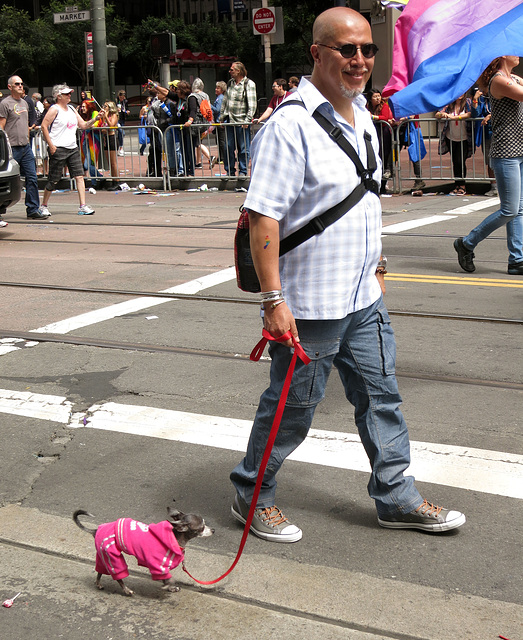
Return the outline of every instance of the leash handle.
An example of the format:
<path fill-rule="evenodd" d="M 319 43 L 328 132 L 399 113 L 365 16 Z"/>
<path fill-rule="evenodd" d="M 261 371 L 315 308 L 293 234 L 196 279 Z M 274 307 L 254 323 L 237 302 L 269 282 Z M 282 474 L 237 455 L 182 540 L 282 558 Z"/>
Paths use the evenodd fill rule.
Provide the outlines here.
<path fill-rule="evenodd" d="M 183 571 L 192 579 L 200 585 L 212 585 L 222 580 L 232 572 L 242 555 L 253 519 L 264 475 L 280 425 L 296 363 L 298 358 L 306 365 L 310 364 L 310 359 L 302 348 L 289 331 L 277 338 L 271 335 L 267 330 L 263 329 L 262 338 L 251 352 L 250 359 L 258 362 L 268 341 L 284 342 L 292 340 L 294 350 L 286 376 L 282 391 L 259 469 L 254 492 L 238 551 L 235 559 L 229 569 L 218 578 L 210 581 L 201 581 L 192 576 L 186 568 L 185 563 L 182 563 Z"/>

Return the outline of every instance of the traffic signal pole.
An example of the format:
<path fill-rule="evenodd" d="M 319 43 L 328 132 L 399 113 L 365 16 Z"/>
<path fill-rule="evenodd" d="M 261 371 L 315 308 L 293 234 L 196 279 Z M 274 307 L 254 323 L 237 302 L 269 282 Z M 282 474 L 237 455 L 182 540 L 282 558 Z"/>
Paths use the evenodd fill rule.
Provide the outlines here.
<path fill-rule="evenodd" d="M 105 7 L 104 0 L 91 0 L 91 16 L 93 39 L 94 77 L 94 98 L 101 104 L 110 99 L 107 51 L 106 26 L 105 17 Z"/>

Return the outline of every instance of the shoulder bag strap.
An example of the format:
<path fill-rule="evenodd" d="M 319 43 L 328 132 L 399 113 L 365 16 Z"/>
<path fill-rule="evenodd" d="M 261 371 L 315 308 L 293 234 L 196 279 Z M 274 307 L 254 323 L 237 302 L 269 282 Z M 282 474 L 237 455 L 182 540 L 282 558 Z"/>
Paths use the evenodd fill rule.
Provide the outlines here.
<path fill-rule="evenodd" d="M 379 184 L 371 178 L 377 167 L 376 157 L 371 143 L 372 137 L 366 130 L 364 136 L 366 148 L 368 168 L 365 169 L 357 153 L 338 126 L 334 125 L 326 118 L 316 110 L 313 114 L 315 120 L 350 158 L 354 162 L 357 172 L 361 179 L 360 183 L 346 198 L 323 213 L 311 220 L 305 225 L 280 241 L 280 247 L 279 256 L 283 255 L 301 244 L 313 236 L 318 234 L 342 217 L 361 200 L 367 191 L 371 191 L 379 197 Z M 277 108 L 279 109 L 292 103 L 306 107 L 301 100 L 290 100 L 282 102 Z"/>

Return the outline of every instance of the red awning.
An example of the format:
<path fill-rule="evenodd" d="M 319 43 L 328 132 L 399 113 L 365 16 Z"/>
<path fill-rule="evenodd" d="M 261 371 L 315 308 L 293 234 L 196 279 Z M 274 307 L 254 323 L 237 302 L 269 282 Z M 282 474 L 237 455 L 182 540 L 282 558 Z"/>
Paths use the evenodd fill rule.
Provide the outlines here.
<path fill-rule="evenodd" d="M 222 56 L 215 54 L 208 54 L 204 52 L 193 52 L 188 49 L 177 49 L 175 53 L 171 57 L 171 64 L 177 64 L 178 61 L 188 62 L 207 63 L 213 64 L 226 63 L 236 60 L 236 56 Z"/>

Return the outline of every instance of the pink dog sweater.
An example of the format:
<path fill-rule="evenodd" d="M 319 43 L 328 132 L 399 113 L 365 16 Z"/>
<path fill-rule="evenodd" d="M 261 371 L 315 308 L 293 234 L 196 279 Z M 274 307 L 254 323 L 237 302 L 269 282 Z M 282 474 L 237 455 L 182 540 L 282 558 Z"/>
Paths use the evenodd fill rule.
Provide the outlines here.
<path fill-rule="evenodd" d="M 153 580 L 162 580 L 171 578 L 170 570 L 175 568 L 183 561 L 184 554 L 174 535 L 171 522 L 164 521 L 147 525 L 130 518 L 122 518 L 114 522 L 99 525 L 95 535 L 96 559 L 96 572 L 111 576 L 115 580 L 124 579 L 129 575 L 128 567 L 122 552 L 136 557 L 139 565 L 148 568 Z"/>

